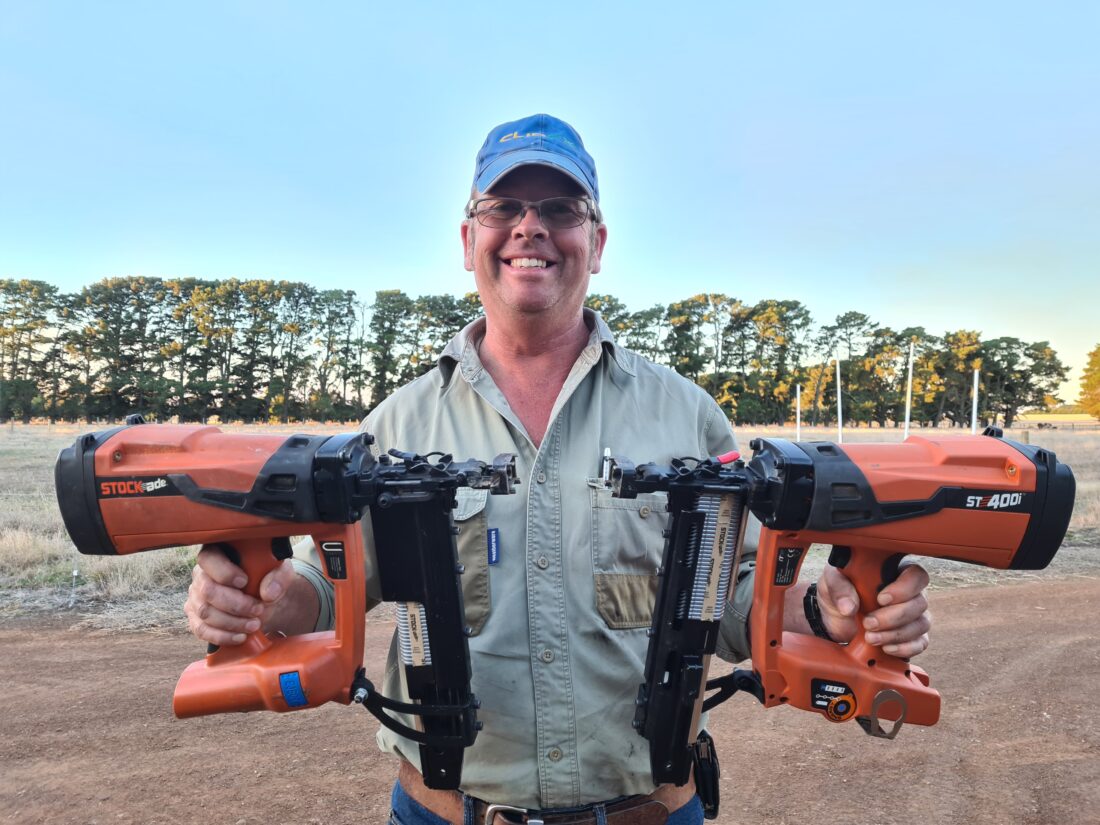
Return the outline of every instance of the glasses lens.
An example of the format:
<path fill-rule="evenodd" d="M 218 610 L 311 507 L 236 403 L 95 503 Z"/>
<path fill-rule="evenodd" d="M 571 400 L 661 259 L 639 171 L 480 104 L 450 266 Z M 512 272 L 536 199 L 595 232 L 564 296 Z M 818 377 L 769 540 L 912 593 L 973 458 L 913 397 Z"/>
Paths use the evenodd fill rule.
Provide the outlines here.
<path fill-rule="evenodd" d="M 475 206 L 475 215 L 479 223 L 485 226 L 499 228 L 510 227 L 517 222 L 523 208 L 522 202 L 515 199 L 492 199 L 479 201 Z"/>
<path fill-rule="evenodd" d="M 551 229 L 561 229 L 579 226 L 588 218 L 588 203 L 581 199 L 569 197 L 549 198 L 540 203 L 540 214 L 544 225 Z"/>

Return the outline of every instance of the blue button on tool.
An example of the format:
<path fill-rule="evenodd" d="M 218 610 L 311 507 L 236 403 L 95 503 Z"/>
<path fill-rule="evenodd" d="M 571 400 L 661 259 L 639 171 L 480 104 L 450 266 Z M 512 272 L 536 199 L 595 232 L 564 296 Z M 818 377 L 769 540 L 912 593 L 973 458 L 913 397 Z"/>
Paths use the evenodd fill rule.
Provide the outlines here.
<path fill-rule="evenodd" d="M 308 704 L 306 697 L 301 684 L 299 673 L 295 672 L 280 674 L 279 680 L 284 699 L 289 707 L 302 707 Z"/>

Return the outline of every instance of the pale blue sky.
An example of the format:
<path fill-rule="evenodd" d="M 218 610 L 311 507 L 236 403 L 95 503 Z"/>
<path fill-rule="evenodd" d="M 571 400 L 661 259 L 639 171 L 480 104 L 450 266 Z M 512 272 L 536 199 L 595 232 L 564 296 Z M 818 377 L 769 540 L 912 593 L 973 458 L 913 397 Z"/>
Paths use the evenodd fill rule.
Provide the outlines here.
<path fill-rule="evenodd" d="M 610 235 L 603 271 L 592 283 L 636 308 L 719 290 L 750 303 L 765 297 L 801 299 L 820 323 L 853 309 L 895 328 L 921 324 L 934 333 L 963 328 L 1050 342 L 1073 370 L 1065 395 L 1075 400 L 1085 355 L 1100 337 L 1100 4 L 1092 3 L 703 3 L 300 3 L 275 2 L 101 3 L 0 0 L 0 276 L 43 279 L 70 291 L 111 275 L 285 278 L 361 292 L 398 287 L 411 294 L 469 291 L 473 282 L 461 265 L 458 226 L 477 149 L 494 124 L 544 110 L 572 122 L 596 159 Z"/>

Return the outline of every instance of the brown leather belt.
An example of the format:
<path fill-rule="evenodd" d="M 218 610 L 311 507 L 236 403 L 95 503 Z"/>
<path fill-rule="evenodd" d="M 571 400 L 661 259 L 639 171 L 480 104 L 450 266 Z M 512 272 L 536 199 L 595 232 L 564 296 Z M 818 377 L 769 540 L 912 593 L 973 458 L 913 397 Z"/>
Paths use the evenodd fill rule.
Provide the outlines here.
<path fill-rule="evenodd" d="M 661 785 L 650 794 L 634 796 L 612 803 L 605 803 L 606 825 L 664 825 L 670 813 L 687 804 L 695 794 L 694 784 L 690 780 L 685 786 Z M 507 805 L 476 800 L 475 825 L 504 825 L 508 823 L 530 823 L 541 822 L 545 825 L 596 825 L 597 819 L 592 806 L 576 811 L 537 812 Z M 464 819 L 463 796 L 459 791 L 431 789 L 426 786 L 420 773 L 406 760 L 402 759 L 397 778 L 405 792 L 415 801 L 436 815 L 455 825 L 462 825 Z M 493 820 L 487 819 L 492 812 Z"/>

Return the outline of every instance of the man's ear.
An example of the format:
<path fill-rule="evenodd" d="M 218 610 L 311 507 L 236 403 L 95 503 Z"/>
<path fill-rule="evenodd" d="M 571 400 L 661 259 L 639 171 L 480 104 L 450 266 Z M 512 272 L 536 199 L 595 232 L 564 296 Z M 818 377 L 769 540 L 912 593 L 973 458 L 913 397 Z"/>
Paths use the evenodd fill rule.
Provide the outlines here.
<path fill-rule="evenodd" d="M 464 255 L 464 266 L 467 271 L 474 271 L 473 254 L 475 235 L 471 220 L 464 220 L 461 225 L 460 230 L 463 245 Z"/>
<path fill-rule="evenodd" d="M 600 271 L 602 254 L 607 240 L 607 230 L 606 225 L 600 224 L 595 230 L 592 242 L 592 249 L 590 257 L 590 273 L 595 274 Z"/>

